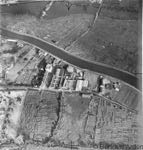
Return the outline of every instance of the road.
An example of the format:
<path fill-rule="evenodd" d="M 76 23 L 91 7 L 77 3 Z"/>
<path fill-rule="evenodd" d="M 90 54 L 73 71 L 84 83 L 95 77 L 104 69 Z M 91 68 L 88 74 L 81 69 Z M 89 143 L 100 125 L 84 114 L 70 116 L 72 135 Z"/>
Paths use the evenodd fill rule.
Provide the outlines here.
<path fill-rule="evenodd" d="M 1 85 L 0 88 L 0 92 L 5 91 L 29 91 L 27 90 L 38 91 L 36 92 L 41 91 L 41 92 L 43 91 L 54 92 L 58 93 L 60 92 L 67 93 L 71 93 L 71 92 L 72 91 L 65 91 L 53 89 L 41 89 L 33 87 L 20 86 L 8 85 L 10 86 L 5 85 Z M 135 109 L 130 107 L 129 106 L 116 101 L 112 100 L 100 95 L 99 96 L 97 92 L 96 95 L 94 92 L 94 95 L 99 97 L 105 100 L 106 101 L 111 102 L 109 103 L 115 104 L 122 107 L 127 109 L 133 112 L 138 113 L 138 110 Z M 74 91 L 73 90 L 72 93 L 79 93 L 80 92 Z M 92 95 L 93 93 L 91 92 L 87 93 Z M 84 91 L 83 93 L 85 93 Z"/>
<path fill-rule="evenodd" d="M 136 88 L 136 89 L 140 89 L 139 83 L 139 79 L 135 76 L 125 71 L 117 69 L 113 67 L 99 63 L 89 61 L 78 57 L 73 55 L 54 45 L 36 37 L 31 36 L 29 35 L 18 33 L 2 28 L 0 28 L 1 35 L 9 38 L 21 40 L 33 45 L 61 59 L 74 66 L 76 66 L 82 69 L 100 73 L 106 75 L 116 78 Z"/>

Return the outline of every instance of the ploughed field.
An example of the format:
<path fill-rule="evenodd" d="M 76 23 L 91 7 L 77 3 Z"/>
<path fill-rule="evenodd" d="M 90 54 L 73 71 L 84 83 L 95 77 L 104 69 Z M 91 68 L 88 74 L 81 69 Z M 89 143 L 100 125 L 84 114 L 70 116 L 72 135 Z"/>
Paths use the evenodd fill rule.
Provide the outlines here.
<path fill-rule="evenodd" d="M 41 93 L 38 91 L 29 90 L 27 93 L 24 104 L 21 119 L 21 123 L 20 121 L 21 127 L 21 132 L 28 136 L 25 137 L 29 138 L 26 140 L 32 139 L 30 140 L 37 141 L 41 141 L 41 142 L 47 139 L 51 136 L 52 129 L 54 126 L 56 122 L 58 117 L 57 115 L 58 107 L 57 94 L 52 92 L 42 91 Z"/>
<path fill-rule="evenodd" d="M 41 91 L 28 89 L 25 98 L 23 102 L 22 110 L 18 127 L 17 133 L 23 137 L 23 145 L 25 145 L 26 150 L 33 149 L 37 144 L 39 149 L 48 149 L 48 146 L 53 146 L 60 147 L 64 149 L 70 149 L 71 145 L 75 148 L 80 147 L 84 149 L 85 147 L 90 148 L 94 148 L 95 145 L 101 142 L 105 144 L 121 144 L 119 143 L 128 144 L 138 144 L 138 140 L 140 133 L 141 126 L 138 122 L 139 115 L 123 106 L 98 95 L 93 95 L 85 93 L 69 92 L 59 92 L 44 90 Z"/>
<path fill-rule="evenodd" d="M 64 143 L 67 147 L 70 147 L 71 141 L 73 145 L 83 147 L 93 147 L 97 144 L 101 142 L 110 144 L 113 143 L 117 144 L 121 143 L 128 144 L 134 144 L 138 142 L 139 130 L 140 128 L 137 122 L 137 115 L 134 113 L 125 108 L 120 106 L 120 105 L 112 103 L 106 99 L 97 95 L 93 96 L 88 95 L 84 94 L 72 93 L 73 94 L 67 93 L 63 93 L 61 100 L 61 104 L 60 119 L 56 128 L 54 131 L 53 136 L 52 138 L 55 143 L 61 145 Z"/>

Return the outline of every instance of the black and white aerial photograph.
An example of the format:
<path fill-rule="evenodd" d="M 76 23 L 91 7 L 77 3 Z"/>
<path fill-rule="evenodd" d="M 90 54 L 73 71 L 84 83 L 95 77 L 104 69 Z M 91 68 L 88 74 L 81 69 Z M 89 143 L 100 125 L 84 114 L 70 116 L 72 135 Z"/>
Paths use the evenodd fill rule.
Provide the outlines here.
<path fill-rule="evenodd" d="M 142 5 L 142 0 L 0 0 L 0 150 L 143 150 L 143 112 L 142 89 Z"/>

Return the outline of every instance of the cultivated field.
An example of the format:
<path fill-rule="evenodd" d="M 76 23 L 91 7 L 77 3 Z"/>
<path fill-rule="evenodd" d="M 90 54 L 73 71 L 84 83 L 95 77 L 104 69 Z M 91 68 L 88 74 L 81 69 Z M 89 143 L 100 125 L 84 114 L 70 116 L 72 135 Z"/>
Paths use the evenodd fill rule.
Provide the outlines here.
<path fill-rule="evenodd" d="M 22 114 L 21 121 L 20 126 L 21 124 L 20 133 L 21 131 L 25 135 L 25 140 L 30 140 L 30 139 L 34 141 L 44 141 L 50 137 L 52 133 L 52 129 L 54 126 L 58 116 L 57 117 L 58 104 L 57 97 L 56 93 L 52 92 L 44 91 L 40 92 L 36 90 L 29 90 L 27 93 L 25 100 L 23 109 Z"/>
<path fill-rule="evenodd" d="M 124 107 L 120 107 L 120 105 L 112 103 L 104 98 L 99 96 L 87 97 L 82 97 L 82 95 L 76 94 L 65 93 L 61 102 L 61 105 L 60 120 L 56 129 L 54 133 L 53 139 L 61 145 L 63 143 L 69 145 L 71 145 L 70 144 L 72 140 L 73 145 L 87 146 L 87 147 L 92 145 L 94 143 L 98 144 L 97 143 L 105 141 L 109 144 L 112 143 L 116 143 L 133 144 L 138 143 L 139 128 L 140 128 L 137 122 L 137 115 Z"/>

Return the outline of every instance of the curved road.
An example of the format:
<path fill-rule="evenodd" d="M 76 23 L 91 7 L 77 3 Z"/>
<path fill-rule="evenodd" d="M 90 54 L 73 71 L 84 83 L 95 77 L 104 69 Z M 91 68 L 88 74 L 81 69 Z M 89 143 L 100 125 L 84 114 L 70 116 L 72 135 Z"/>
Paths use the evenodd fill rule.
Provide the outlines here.
<path fill-rule="evenodd" d="M 36 37 L 30 36 L 31 35 L 22 34 L 7 30 L 8 29 L 0 28 L 1 32 L 1 35 L 10 38 L 21 40 L 33 45 L 41 49 L 42 49 L 47 52 L 50 53 L 55 56 L 73 65 L 83 69 L 92 71 L 107 75 L 118 79 L 123 81 L 138 89 L 140 89 L 139 84 L 139 79 L 135 76 L 125 71 L 116 69 L 116 68 L 111 67 L 107 65 L 102 64 L 89 61 L 75 56 L 63 50 L 63 49 L 56 46 L 43 40 Z"/>

